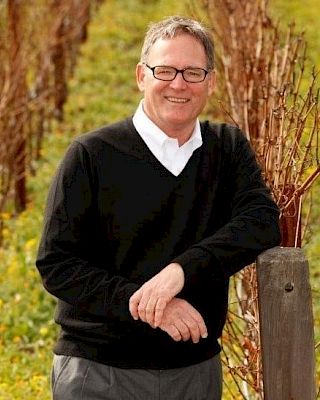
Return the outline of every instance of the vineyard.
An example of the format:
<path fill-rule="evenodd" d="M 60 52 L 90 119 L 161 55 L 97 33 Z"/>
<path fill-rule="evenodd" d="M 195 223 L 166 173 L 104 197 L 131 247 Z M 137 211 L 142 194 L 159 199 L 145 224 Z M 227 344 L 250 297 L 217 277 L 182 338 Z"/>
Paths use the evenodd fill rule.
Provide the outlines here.
<path fill-rule="evenodd" d="M 5 0 L 0 3 L 0 66 L 0 311 L 0 400 L 50 398 L 49 379 L 53 344 L 58 331 L 53 321 L 54 300 L 43 290 L 34 263 L 42 222 L 46 194 L 57 164 L 74 136 L 132 114 L 141 96 L 135 84 L 134 68 L 139 59 L 140 47 L 147 24 L 170 14 L 187 14 L 198 17 L 212 27 L 217 49 L 218 89 L 204 117 L 236 123 L 245 131 L 256 150 L 267 180 L 282 211 L 283 246 L 304 246 L 309 259 L 314 303 L 317 368 L 317 386 L 320 387 L 320 287 L 319 283 L 320 235 L 319 134 L 320 130 L 319 103 L 319 82 L 316 71 L 320 69 L 320 41 L 311 24 L 317 24 L 320 16 L 316 1 L 308 0 L 303 6 L 297 1 L 275 0 L 269 4 L 265 1 L 232 1 L 206 0 L 177 2 L 166 0 L 147 1 L 143 0 L 26 0 Z M 223 399 L 262 399 L 256 303 L 250 300 L 256 297 L 254 269 L 248 268 L 235 279 L 243 285 L 241 291 L 231 289 L 231 316 L 223 338 L 226 360 L 240 368 L 234 368 L 225 360 L 225 393 Z M 233 42 L 225 39 L 225 31 L 232 32 Z M 295 18 L 297 26 L 288 28 L 287 24 Z M 283 22 L 280 26 L 275 22 L 279 16 Z M 306 30 L 305 35 L 299 34 L 303 26 Z M 240 24 L 245 19 L 248 26 Z"/>

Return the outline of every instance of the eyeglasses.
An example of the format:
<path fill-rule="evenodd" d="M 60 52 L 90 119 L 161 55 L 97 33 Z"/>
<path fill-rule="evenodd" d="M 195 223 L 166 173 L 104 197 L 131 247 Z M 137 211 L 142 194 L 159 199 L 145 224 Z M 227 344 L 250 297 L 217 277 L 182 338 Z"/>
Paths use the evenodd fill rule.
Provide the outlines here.
<path fill-rule="evenodd" d="M 199 83 L 204 81 L 209 71 L 201 68 L 190 68 L 190 67 L 180 70 L 174 67 L 168 66 L 157 66 L 151 67 L 145 63 L 143 64 L 152 71 L 154 78 L 164 81 L 173 81 L 176 77 L 178 73 L 181 73 L 185 81 L 191 83 Z"/>

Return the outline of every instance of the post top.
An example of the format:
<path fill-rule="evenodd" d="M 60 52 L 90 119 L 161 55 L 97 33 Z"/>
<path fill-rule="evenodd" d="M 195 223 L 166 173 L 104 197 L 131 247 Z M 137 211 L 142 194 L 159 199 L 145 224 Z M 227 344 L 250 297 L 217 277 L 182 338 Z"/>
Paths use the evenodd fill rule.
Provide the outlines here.
<path fill-rule="evenodd" d="M 306 256 L 305 258 L 304 252 L 301 248 L 287 247 L 282 247 L 278 246 L 265 251 L 258 256 L 257 263 L 283 262 L 294 261 L 298 262 L 302 262 L 306 261 Z"/>

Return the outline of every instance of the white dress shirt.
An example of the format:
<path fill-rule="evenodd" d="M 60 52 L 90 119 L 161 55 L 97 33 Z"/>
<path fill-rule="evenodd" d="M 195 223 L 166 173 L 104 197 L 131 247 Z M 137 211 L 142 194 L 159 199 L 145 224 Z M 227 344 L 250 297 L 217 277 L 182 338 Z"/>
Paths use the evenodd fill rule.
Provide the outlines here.
<path fill-rule="evenodd" d="M 137 131 L 153 154 L 165 168 L 169 170 L 173 175 L 178 176 L 182 171 L 195 150 L 202 145 L 202 139 L 199 119 L 197 119 L 193 133 L 187 142 L 186 142 L 180 147 L 177 139 L 168 137 L 157 125 L 152 122 L 143 110 L 143 99 L 139 105 L 133 117 L 133 123 Z"/>

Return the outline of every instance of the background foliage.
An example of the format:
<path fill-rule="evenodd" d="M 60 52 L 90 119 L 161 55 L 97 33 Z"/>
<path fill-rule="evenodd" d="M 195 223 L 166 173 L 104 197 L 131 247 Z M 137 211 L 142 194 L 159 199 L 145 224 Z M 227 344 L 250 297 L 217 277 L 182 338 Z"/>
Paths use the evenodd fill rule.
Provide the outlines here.
<path fill-rule="evenodd" d="M 52 134 L 45 137 L 40 159 L 35 164 L 36 175 L 28 177 L 29 202 L 25 211 L 14 219 L 9 211 L 3 213 L 4 226 L 2 230 L 4 244 L 0 251 L 0 400 L 23 399 L 49 399 L 49 373 L 51 364 L 53 343 L 57 334 L 57 329 L 52 321 L 54 301 L 42 288 L 40 280 L 34 265 L 34 261 L 41 228 L 43 211 L 47 190 L 56 167 L 72 137 L 101 125 L 106 124 L 133 113 L 141 96 L 135 86 L 134 67 L 139 58 L 140 44 L 148 23 L 174 13 L 185 14 L 186 2 L 176 2 L 172 0 L 107 0 L 93 17 L 89 30 L 89 39 L 81 48 L 81 56 L 74 76 L 69 82 L 69 97 L 65 107 L 65 118 L 63 122 L 52 122 Z M 316 30 L 311 27 L 317 25 L 320 14 L 317 0 L 301 2 L 294 0 L 274 0 L 271 8 L 274 14 L 286 23 L 295 18 L 298 27 L 306 28 L 306 36 L 310 45 L 311 61 L 320 67 L 320 40 Z M 311 262 L 312 284 L 315 295 L 320 291 L 318 284 L 320 268 L 319 263 L 320 245 L 319 220 L 320 206 L 315 202 L 311 239 L 307 247 Z M 319 342 L 320 311 L 319 304 L 315 304 L 315 324 L 317 328 L 317 341 Z M 318 367 L 320 362 L 318 350 Z"/>

